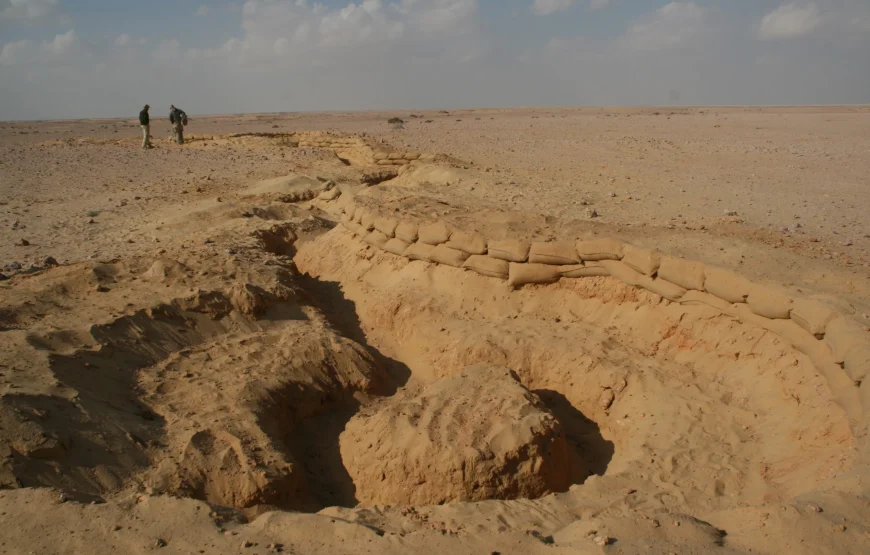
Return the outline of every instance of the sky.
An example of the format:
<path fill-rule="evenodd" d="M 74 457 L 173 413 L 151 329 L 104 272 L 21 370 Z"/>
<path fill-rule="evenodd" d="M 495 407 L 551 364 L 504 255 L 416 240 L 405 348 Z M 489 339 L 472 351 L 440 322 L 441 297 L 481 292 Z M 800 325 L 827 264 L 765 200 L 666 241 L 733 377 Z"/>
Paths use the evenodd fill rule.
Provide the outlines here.
<path fill-rule="evenodd" d="M 165 112 L 171 102 L 193 114 L 385 109 L 436 109 L 521 106 L 870 104 L 870 0 L 697 0 L 691 1 L 621 0 L 0 0 L 0 120 L 112 117 L 134 117 L 145 103 Z"/>

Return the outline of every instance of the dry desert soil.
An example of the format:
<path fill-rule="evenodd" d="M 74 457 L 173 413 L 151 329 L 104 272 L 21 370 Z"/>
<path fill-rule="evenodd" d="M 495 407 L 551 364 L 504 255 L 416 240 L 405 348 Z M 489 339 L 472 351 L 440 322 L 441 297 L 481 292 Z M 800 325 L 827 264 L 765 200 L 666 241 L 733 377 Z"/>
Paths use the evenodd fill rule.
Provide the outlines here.
<path fill-rule="evenodd" d="M 122 553 L 251 554 L 450 553 L 476 555 L 599 553 L 628 554 L 869 553 L 870 545 L 870 369 L 870 107 L 771 108 L 576 108 L 191 116 L 184 146 L 170 141 L 168 120 L 152 114 L 153 149 L 143 149 L 136 119 L 0 123 L 0 554 Z"/>

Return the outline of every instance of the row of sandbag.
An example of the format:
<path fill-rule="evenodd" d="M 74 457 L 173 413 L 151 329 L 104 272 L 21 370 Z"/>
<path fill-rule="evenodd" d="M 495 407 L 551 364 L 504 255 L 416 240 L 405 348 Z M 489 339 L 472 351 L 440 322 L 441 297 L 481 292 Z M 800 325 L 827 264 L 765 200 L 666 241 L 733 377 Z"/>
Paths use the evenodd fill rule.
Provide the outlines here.
<path fill-rule="evenodd" d="M 752 282 L 733 272 L 663 254 L 656 250 L 645 249 L 613 239 L 598 239 L 575 242 L 534 242 L 514 240 L 489 240 L 479 235 L 451 229 L 445 222 L 418 224 L 380 216 L 375 212 L 351 203 L 344 208 L 343 224 L 366 242 L 387 252 L 414 260 L 421 260 L 471 270 L 483 275 L 507 280 L 510 286 L 553 283 L 563 278 L 611 276 L 631 285 L 649 290 L 671 301 L 681 301 L 689 291 L 704 292 L 730 304 L 745 303 L 752 313 L 770 319 L 790 319 L 817 339 L 826 341 L 836 361 L 842 365 L 851 379 L 859 383 L 870 371 L 870 334 L 857 322 L 816 301 L 792 298 L 778 291 Z"/>

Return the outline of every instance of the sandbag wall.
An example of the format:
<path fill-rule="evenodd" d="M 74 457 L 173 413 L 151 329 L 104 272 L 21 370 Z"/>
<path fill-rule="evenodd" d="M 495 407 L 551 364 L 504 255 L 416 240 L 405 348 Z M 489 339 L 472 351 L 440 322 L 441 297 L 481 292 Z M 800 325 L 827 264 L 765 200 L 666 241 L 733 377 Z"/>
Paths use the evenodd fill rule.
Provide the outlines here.
<path fill-rule="evenodd" d="M 327 132 L 311 131 L 309 132 L 296 132 L 293 137 L 298 141 L 299 147 L 330 149 L 340 153 L 348 150 L 363 151 L 366 163 L 371 165 L 388 166 L 403 166 L 415 161 L 428 158 L 420 152 L 396 150 L 384 145 L 373 143 L 362 137 L 343 135 Z"/>
<path fill-rule="evenodd" d="M 511 286 L 554 283 L 560 280 L 610 275 L 629 285 L 650 291 L 670 301 L 686 305 L 705 305 L 777 333 L 810 358 L 828 382 L 835 398 L 858 427 L 856 436 L 865 437 L 870 420 L 862 423 L 861 413 L 870 416 L 870 333 L 858 322 L 816 301 L 794 298 L 729 271 L 686 260 L 612 239 L 599 239 L 579 241 L 533 242 L 514 240 L 493 240 L 452 228 L 443 221 L 420 224 L 380 215 L 377 211 L 351 203 L 343 206 L 342 225 L 368 244 L 393 255 L 461 268 L 505 281 Z"/>

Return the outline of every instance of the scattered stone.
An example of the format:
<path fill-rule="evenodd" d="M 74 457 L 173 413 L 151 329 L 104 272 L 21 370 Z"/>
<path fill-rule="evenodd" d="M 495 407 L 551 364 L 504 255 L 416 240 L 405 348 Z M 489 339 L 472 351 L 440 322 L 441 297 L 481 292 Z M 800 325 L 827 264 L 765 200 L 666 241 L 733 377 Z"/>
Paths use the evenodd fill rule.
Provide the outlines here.
<path fill-rule="evenodd" d="M 43 262 L 43 266 L 58 266 L 58 262 L 57 261 L 54 257 L 50 256 L 49 256 L 45 258 Z"/>
<path fill-rule="evenodd" d="M 657 519 L 653 519 L 652 522 L 652 526 L 656 528 L 660 527 L 661 525 L 660 523 Z"/>
<path fill-rule="evenodd" d="M 117 206 L 119 207 L 123 207 L 127 205 L 127 202 L 125 201 L 120 201 Z"/>
<path fill-rule="evenodd" d="M 618 195 L 614 192 L 610 192 L 609 195 L 612 198 L 614 198 Z"/>
<path fill-rule="evenodd" d="M 0 273 L 0 281 L 5 281 L 9 279 L 9 277 L 2 273 Z"/>
<path fill-rule="evenodd" d="M 854 245 L 852 240 L 846 240 L 846 241 L 841 244 L 846 247 Z"/>
<path fill-rule="evenodd" d="M 15 271 L 19 270 L 23 267 L 20 263 L 16 262 L 11 262 L 6 265 L 6 269 L 9 271 Z"/>
<path fill-rule="evenodd" d="M 733 217 L 738 216 L 738 212 L 735 210 L 725 210 L 724 212 L 724 216 Z"/>
<path fill-rule="evenodd" d="M 604 546 L 611 545 L 616 539 L 606 536 L 597 536 L 594 538 L 594 542 L 596 545 L 604 547 Z"/>
<path fill-rule="evenodd" d="M 247 540 L 245 540 L 241 543 L 240 548 L 245 549 L 253 547 L 254 545 L 253 543 Z"/>
<path fill-rule="evenodd" d="M 837 532 L 838 531 L 841 532 L 845 532 L 847 529 L 846 525 L 842 524 L 841 524 L 836 527 Z"/>
<path fill-rule="evenodd" d="M 587 218 L 592 219 L 599 217 L 600 215 L 596 209 L 591 208 L 586 210 L 586 214 Z"/>
<path fill-rule="evenodd" d="M 823 512 L 823 509 L 819 506 L 811 503 L 807 505 L 809 509 L 813 511 L 814 512 L 819 513 Z"/>
<path fill-rule="evenodd" d="M 96 221 L 92 218 L 90 218 L 87 223 L 90 224 L 94 224 L 95 222 Z"/>
<path fill-rule="evenodd" d="M 95 291 L 98 292 L 103 293 L 108 292 L 111 290 L 109 288 L 103 285 L 98 285 L 95 287 Z"/>
<path fill-rule="evenodd" d="M 245 218 L 251 218 L 255 215 L 254 214 L 248 211 L 243 211 L 245 212 L 242 212 L 241 216 Z"/>
<path fill-rule="evenodd" d="M 68 501 L 68 496 L 64 493 L 60 493 L 59 497 L 58 499 L 60 503 L 64 503 Z"/>
<path fill-rule="evenodd" d="M 267 550 L 268 549 L 274 552 L 283 552 L 283 544 L 277 543 L 272 543 L 267 546 Z"/>
<path fill-rule="evenodd" d="M 23 238 L 19 240 L 20 241 L 16 244 L 19 246 L 28 246 L 30 245 L 29 241 Z"/>
<path fill-rule="evenodd" d="M 155 542 L 155 547 L 159 548 L 163 548 L 167 546 L 167 542 L 162 539 L 158 538 Z"/>
<path fill-rule="evenodd" d="M 212 244 L 215 242 L 212 239 L 208 238 L 207 237 L 204 241 L 204 244 Z"/>

